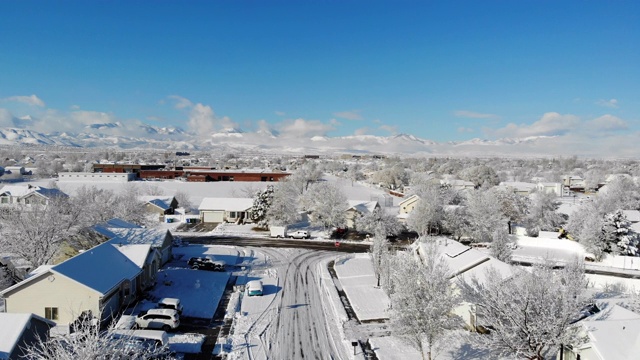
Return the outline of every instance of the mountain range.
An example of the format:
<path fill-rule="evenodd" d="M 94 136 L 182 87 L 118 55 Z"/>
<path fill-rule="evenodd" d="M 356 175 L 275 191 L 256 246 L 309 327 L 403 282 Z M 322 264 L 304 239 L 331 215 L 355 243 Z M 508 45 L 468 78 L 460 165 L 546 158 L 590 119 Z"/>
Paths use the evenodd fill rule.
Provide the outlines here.
<path fill-rule="evenodd" d="M 276 131 L 245 132 L 236 128 L 229 128 L 206 135 L 193 134 L 176 127 L 159 127 L 143 124 L 132 131 L 119 122 L 87 125 L 78 133 L 66 132 L 43 133 L 23 128 L 0 128 L 0 145 L 9 146 L 23 145 L 28 146 L 58 146 L 92 148 L 151 149 L 184 150 L 198 151 L 221 150 L 243 152 L 256 152 L 314 154 L 331 154 L 340 153 L 363 154 L 374 154 L 466 156 L 545 155 L 543 151 L 535 150 L 545 148 L 554 137 L 544 136 L 512 139 L 508 138 L 494 140 L 474 139 L 458 142 L 439 142 L 420 138 L 410 134 L 400 134 L 388 136 L 356 135 L 333 137 L 324 136 L 304 137 L 283 137 Z"/>

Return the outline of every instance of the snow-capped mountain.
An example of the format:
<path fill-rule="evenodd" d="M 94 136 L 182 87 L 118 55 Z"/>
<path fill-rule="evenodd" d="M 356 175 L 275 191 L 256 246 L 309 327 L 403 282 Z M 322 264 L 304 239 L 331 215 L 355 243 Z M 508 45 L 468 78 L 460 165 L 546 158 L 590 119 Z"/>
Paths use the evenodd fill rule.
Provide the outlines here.
<path fill-rule="evenodd" d="M 284 136 L 274 131 L 263 130 L 256 132 L 245 132 L 240 129 L 231 127 L 209 134 L 196 134 L 187 132 L 177 127 L 157 127 L 144 124 L 131 128 L 117 122 L 89 125 L 81 133 L 57 132 L 47 134 L 19 128 L 0 129 L 0 145 L 50 145 L 95 148 L 104 147 L 126 149 L 159 149 L 182 150 L 250 151 L 295 154 L 333 154 L 337 153 L 419 155 L 429 156 L 440 155 L 461 155 L 484 156 L 519 155 L 523 154 L 534 155 L 544 154 L 546 149 L 553 148 L 556 138 L 547 136 L 521 138 L 507 138 L 495 140 L 473 139 L 466 141 L 441 143 L 407 134 L 399 134 L 390 136 L 358 135 L 335 137 L 326 136 L 300 137 Z"/>

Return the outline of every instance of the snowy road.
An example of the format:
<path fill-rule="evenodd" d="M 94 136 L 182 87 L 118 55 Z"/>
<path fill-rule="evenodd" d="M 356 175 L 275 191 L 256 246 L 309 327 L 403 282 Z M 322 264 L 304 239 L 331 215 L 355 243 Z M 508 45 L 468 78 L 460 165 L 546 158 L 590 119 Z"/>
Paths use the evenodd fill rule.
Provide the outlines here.
<path fill-rule="evenodd" d="M 346 359 L 350 358 L 341 338 L 337 323 L 329 307 L 319 284 L 318 267 L 335 257 L 335 253 L 300 249 L 251 248 L 256 256 L 265 256 L 262 264 L 266 265 L 262 270 L 267 276 L 262 279 L 265 286 L 265 295 L 261 299 L 245 297 L 241 309 L 246 315 L 240 318 L 235 332 L 239 334 L 247 327 L 243 344 L 236 349 L 234 358 L 263 360 L 264 359 Z"/>

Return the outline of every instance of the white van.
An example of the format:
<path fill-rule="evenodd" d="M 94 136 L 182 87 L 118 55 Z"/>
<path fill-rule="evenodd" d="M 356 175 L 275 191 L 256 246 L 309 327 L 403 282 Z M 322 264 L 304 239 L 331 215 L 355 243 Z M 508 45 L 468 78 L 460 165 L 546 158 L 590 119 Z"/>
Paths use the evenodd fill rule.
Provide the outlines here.
<path fill-rule="evenodd" d="M 158 301 L 158 308 L 172 309 L 175 310 L 181 315 L 183 311 L 183 307 L 179 299 L 175 298 L 163 298 Z"/>
<path fill-rule="evenodd" d="M 261 281 L 257 280 L 252 280 L 247 283 L 246 286 L 248 296 L 262 296 L 263 294 L 263 286 Z"/>

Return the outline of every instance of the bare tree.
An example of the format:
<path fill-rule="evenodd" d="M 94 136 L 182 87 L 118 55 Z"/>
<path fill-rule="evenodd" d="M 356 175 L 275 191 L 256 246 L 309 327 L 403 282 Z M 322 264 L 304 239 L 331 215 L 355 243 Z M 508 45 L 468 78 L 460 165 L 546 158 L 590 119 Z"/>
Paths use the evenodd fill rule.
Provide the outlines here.
<path fill-rule="evenodd" d="M 78 228 L 76 223 L 78 212 L 71 212 L 68 198 L 64 196 L 57 196 L 50 199 L 47 205 L 34 204 L 29 206 L 23 205 L 17 205 L 0 212 L 0 225 L 2 225 L 2 236 L 0 236 L 0 246 L 4 251 L 12 253 L 28 261 L 34 268 L 51 262 L 59 252 L 62 245 L 68 238 L 77 232 Z"/>
<path fill-rule="evenodd" d="M 298 188 L 295 183 L 288 180 L 285 180 L 278 183 L 274 188 L 270 206 L 266 214 L 266 221 L 271 225 L 286 225 L 294 223 L 299 220 L 299 213 L 298 200 L 301 194 L 297 192 Z"/>
<path fill-rule="evenodd" d="M 190 212 L 193 207 L 193 204 L 188 193 L 182 190 L 178 190 L 174 195 L 175 199 L 177 200 L 180 207 L 184 208 L 186 212 Z"/>
<path fill-rule="evenodd" d="M 402 273 L 399 283 L 395 287 L 395 293 L 391 295 L 392 306 L 391 319 L 392 326 L 396 334 L 418 349 L 424 358 L 425 350 L 427 354 L 426 359 L 430 360 L 437 351 L 441 341 L 448 330 L 456 328 L 460 323 L 460 318 L 453 314 L 453 310 L 460 302 L 451 285 L 449 269 L 444 261 L 434 246 L 430 246 L 422 261 L 409 257 L 397 271 Z"/>
<path fill-rule="evenodd" d="M 420 198 L 416 206 L 407 219 L 407 224 L 408 228 L 417 232 L 420 236 L 429 235 L 433 233 L 440 234 L 442 222 L 444 218 L 444 206 L 437 186 L 431 186 L 423 189 L 419 194 Z"/>
<path fill-rule="evenodd" d="M 507 222 L 501 212 L 500 202 L 495 198 L 491 192 L 481 189 L 479 189 L 468 193 L 466 210 L 468 215 L 469 227 L 469 234 L 476 242 L 490 242 L 494 232 L 499 229 L 506 231 L 506 226 Z"/>
<path fill-rule="evenodd" d="M 482 282 L 478 278 L 458 282 L 467 301 L 476 304 L 478 324 L 488 330 L 488 334 L 473 336 L 478 345 L 491 351 L 497 355 L 512 356 L 520 358 L 541 360 L 557 351 L 561 344 L 571 344 L 578 338 L 577 329 L 570 325 L 578 319 L 581 310 L 592 300 L 584 294 L 587 284 L 582 265 L 577 262 L 561 270 L 553 270 L 551 266 L 537 266 L 530 271 L 519 269 L 511 278 L 506 278 L 497 270 L 492 268 L 487 271 Z"/>
<path fill-rule="evenodd" d="M 374 271 L 376 275 L 377 279 L 377 286 L 381 286 L 381 279 L 385 263 L 385 259 L 389 256 L 388 247 L 388 243 L 385 237 L 378 234 L 373 237 L 373 239 L 370 250 L 370 255 L 372 260 Z"/>
<path fill-rule="evenodd" d="M 493 232 L 491 247 L 491 255 L 499 260 L 507 263 L 511 263 L 512 251 L 512 244 L 507 233 L 503 231 L 498 230 Z"/>

